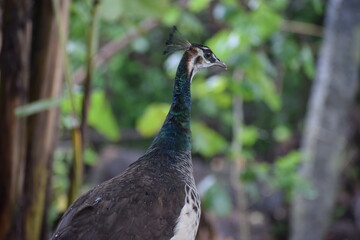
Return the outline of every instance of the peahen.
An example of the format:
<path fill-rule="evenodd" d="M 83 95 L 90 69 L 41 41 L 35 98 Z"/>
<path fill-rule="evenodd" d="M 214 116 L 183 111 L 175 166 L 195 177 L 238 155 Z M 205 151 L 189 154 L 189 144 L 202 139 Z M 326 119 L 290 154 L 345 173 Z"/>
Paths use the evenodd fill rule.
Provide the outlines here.
<path fill-rule="evenodd" d="M 76 200 L 64 214 L 51 239 L 62 240 L 167 240 L 195 240 L 200 217 L 200 200 L 194 182 L 191 155 L 190 113 L 191 103 L 190 85 L 193 77 L 200 69 L 215 66 L 226 68 L 225 64 L 216 57 L 209 48 L 200 44 L 192 44 L 183 39 L 174 26 L 166 45 L 165 55 L 180 50 L 185 51 L 179 64 L 176 74 L 171 108 L 161 129 L 144 155 L 131 165 L 121 174 L 95 187 Z"/>

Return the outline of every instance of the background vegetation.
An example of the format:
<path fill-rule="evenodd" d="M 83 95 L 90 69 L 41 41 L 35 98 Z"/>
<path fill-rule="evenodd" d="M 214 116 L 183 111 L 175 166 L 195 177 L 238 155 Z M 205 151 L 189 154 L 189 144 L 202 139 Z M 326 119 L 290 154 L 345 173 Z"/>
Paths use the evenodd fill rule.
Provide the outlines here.
<path fill-rule="evenodd" d="M 59 49 L 61 61 L 53 65 L 50 72 L 60 68 L 60 84 L 64 80 L 57 94 L 51 96 L 27 97 L 13 108 L 16 118 L 31 122 L 40 113 L 54 111 L 56 115 L 53 129 L 57 132 L 52 138 L 56 140 L 46 160 L 48 175 L 44 184 L 44 198 L 41 202 L 45 210 L 39 212 L 38 232 L 29 237 L 25 230 L 12 239 L 46 239 L 61 215 L 71 201 L 82 192 L 119 172 L 143 153 L 161 126 L 169 108 L 174 76 L 181 54 L 163 55 L 164 44 L 174 24 L 190 42 L 203 43 L 211 48 L 216 55 L 228 65 L 228 71 L 220 73 L 213 69 L 198 73 L 192 84 L 192 116 L 193 154 L 196 179 L 202 199 L 203 214 L 198 239 L 290 239 L 290 206 L 295 192 L 313 200 L 318 194 L 309 180 L 300 175 L 297 170 L 304 160 L 299 149 L 303 133 L 309 96 L 316 74 L 316 64 L 324 34 L 324 19 L 328 2 L 318 0 L 250 0 L 159 0 L 155 1 L 139 0 L 74 0 L 64 5 L 53 0 L 51 4 L 44 4 L 40 0 L 34 8 L 28 0 L 24 6 L 36 13 L 35 7 L 43 4 L 44 12 L 52 12 L 53 32 L 60 41 L 50 49 Z M 325 239 L 355 239 L 360 236 L 359 193 L 359 122 L 359 105 L 354 104 L 349 110 L 351 117 L 346 117 L 349 134 L 345 136 L 347 149 L 341 161 L 346 161 L 333 213 L 328 219 L 331 227 L 324 234 Z M 22 228 L 27 223 L 19 224 L 20 216 L 15 214 L 12 230 Z M 9 208 L 27 208 L 24 201 Z M 41 129 L 37 137 L 27 141 L 32 142 L 44 136 Z M 61 32 L 58 27 L 66 25 L 69 31 Z M 4 13 L 9 7 L 7 2 L 1 6 Z M 34 48 L 31 59 L 37 59 Z M 29 137 L 33 125 L 28 125 Z M 27 189 L 26 184 L 16 188 Z M 39 171 L 37 178 L 45 172 Z M 2 23 L 5 30 L 6 18 Z M 15 151 L 21 147 L 15 144 Z M 3 50 L 7 44 L 3 40 Z"/>

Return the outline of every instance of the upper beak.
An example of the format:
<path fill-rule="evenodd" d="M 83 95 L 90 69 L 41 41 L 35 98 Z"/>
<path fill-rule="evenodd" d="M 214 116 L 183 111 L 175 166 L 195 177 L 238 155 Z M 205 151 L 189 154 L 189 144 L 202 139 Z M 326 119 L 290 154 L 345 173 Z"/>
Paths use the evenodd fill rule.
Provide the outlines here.
<path fill-rule="evenodd" d="M 215 66 L 218 66 L 225 69 L 226 71 L 227 69 L 227 67 L 225 63 L 217 59 L 214 63 Z"/>

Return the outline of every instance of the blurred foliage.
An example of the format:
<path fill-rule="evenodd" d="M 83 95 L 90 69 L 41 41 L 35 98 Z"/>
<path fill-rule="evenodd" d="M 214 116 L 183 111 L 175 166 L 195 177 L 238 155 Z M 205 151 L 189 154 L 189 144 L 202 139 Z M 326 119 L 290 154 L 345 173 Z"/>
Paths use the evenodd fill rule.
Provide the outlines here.
<path fill-rule="evenodd" d="M 154 103 L 154 104 L 149 105 L 145 110 L 142 116 L 138 119 L 136 127 L 137 129 L 143 136 L 148 137 L 156 135 L 163 123 L 170 108 L 170 104 L 164 103 L 157 103 L 159 104 Z"/>
<path fill-rule="evenodd" d="M 104 91 L 100 90 L 95 90 L 91 92 L 90 100 L 88 118 L 88 124 L 106 137 L 110 140 L 114 141 L 119 139 L 120 135 L 120 131 L 112 111 L 108 102 L 105 95 Z M 72 111 L 71 104 L 69 98 L 67 98 L 62 102 L 61 106 L 62 114 L 63 112 L 64 125 L 69 128 L 73 127 L 72 114 L 71 109 Z M 82 93 L 79 92 L 74 95 L 74 100 L 75 110 L 79 116 L 82 104 L 83 98 Z"/>
<path fill-rule="evenodd" d="M 210 157 L 220 152 L 223 152 L 226 148 L 227 144 L 225 139 L 218 133 L 204 124 L 199 122 L 194 122 L 192 123 L 193 145 L 193 151 L 201 154 L 205 157 Z"/>
<path fill-rule="evenodd" d="M 213 212 L 219 216 L 225 216 L 227 215 L 231 212 L 232 208 L 232 202 L 229 193 L 222 187 L 220 183 L 214 183 L 206 192 L 204 196 L 202 198 L 202 203 L 204 208 L 207 209 L 211 209 Z"/>
<path fill-rule="evenodd" d="M 15 113 L 18 117 L 22 117 L 29 116 L 36 113 L 47 110 L 51 108 L 56 107 L 61 103 L 63 99 L 60 96 L 59 98 L 49 99 L 43 99 L 30 103 L 20 106 L 16 108 Z"/>
<path fill-rule="evenodd" d="M 150 142 L 161 126 L 170 105 L 174 75 L 181 55 L 178 53 L 168 56 L 161 55 L 170 27 L 174 24 L 192 42 L 206 43 L 218 57 L 228 65 L 228 71 L 215 76 L 211 70 L 198 73 L 192 84 L 193 106 L 192 115 L 193 149 L 199 156 L 209 160 L 218 155 L 228 156 L 232 135 L 232 108 L 234 97 L 240 97 L 243 101 L 244 124 L 236 140 L 242 146 L 241 157 L 245 159 L 246 165 L 240 178 L 252 196 L 259 196 L 258 182 L 266 183 L 276 191 L 282 188 L 288 197 L 293 189 L 299 189 L 313 196 L 310 188 L 296 174 L 296 169 L 301 159 L 298 152 L 289 149 L 281 156 L 272 155 L 273 149 L 283 145 L 295 138 L 302 126 L 309 87 L 315 74 L 315 60 L 320 38 L 304 35 L 299 35 L 282 31 L 282 27 L 289 20 L 318 24 L 322 22 L 324 2 L 319 0 L 290 1 L 282 0 L 254 0 L 248 1 L 226 0 L 194 0 L 184 1 L 162 0 L 154 2 L 143 0 L 102 0 L 100 8 L 99 47 L 103 46 L 132 32 L 144 19 L 154 19 L 159 23 L 156 28 L 138 37 L 107 62 L 96 70 L 89 112 L 89 125 L 96 131 L 111 141 L 119 141 L 121 129 L 133 129 Z M 71 5 L 71 15 L 69 39 L 67 46 L 72 72 L 85 64 L 87 27 L 90 21 L 91 0 L 74 0 Z M 204 195 L 205 206 L 221 215 L 229 212 L 232 204 L 218 183 Z M 66 127 L 75 123 L 71 114 L 68 99 L 62 102 L 62 124 Z M 82 89 L 76 86 L 76 108 L 79 112 L 82 95 Z M 89 152 L 84 154 L 89 156 L 89 164 L 94 164 L 95 152 Z M 56 165 L 55 169 L 61 170 L 63 166 Z M 56 173 L 54 179 L 63 175 Z M 55 189 L 60 189 L 56 182 Z M 242 3 L 248 3 L 246 8 Z"/>
<path fill-rule="evenodd" d="M 293 188 L 299 183 L 301 182 L 301 180 L 297 174 L 296 176 L 296 171 L 299 164 L 301 160 L 301 156 L 299 152 L 297 151 L 292 151 L 286 155 L 279 158 L 277 160 L 274 165 L 274 187 L 279 188 L 284 190 L 288 198 L 290 198 L 292 193 Z"/>
<path fill-rule="evenodd" d="M 243 126 L 242 133 L 235 137 L 237 137 L 238 142 L 241 142 L 245 147 L 249 147 L 255 144 L 255 143 L 259 137 L 259 132 L 257 128 L 253 126 L 246 126 L 244 128 Z"/>

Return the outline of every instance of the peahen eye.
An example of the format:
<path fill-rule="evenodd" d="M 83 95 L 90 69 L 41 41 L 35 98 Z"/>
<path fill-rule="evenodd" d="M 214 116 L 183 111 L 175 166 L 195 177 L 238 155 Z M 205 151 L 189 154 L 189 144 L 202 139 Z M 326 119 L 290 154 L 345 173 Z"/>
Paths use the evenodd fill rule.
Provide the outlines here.
<path fill-rule="evenodd" d="M 212 55 L 211 52 L 207 51 L 204 53 L 204 55 L 207 59 L 208 58 Z"/>

